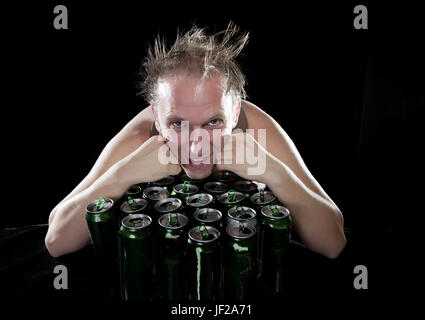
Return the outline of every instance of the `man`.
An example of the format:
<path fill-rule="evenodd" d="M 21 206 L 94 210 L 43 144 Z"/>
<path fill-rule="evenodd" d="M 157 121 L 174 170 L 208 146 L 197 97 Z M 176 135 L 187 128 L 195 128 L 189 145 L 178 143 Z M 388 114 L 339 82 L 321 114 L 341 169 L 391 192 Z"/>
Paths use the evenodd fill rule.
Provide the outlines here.
<path fill-rule="evenodd" d="M 236 27 L 230 23 L 226 31 L 208 37 L 203 30 L 195 27 L 183 35 L 178 35 L 175 43 L 168 51 L 158 38 L 153 48 L 149 50 L 144 66 L 144 80 L 141 86 L 142 92 L 151 105 L 143 110 L 122 129 L 106 146 L 90 172 L 76 188 L 54 208 L 49 217 L 49 229 L 45 240 L 46 246 L 52 256 L 57 257 L 83 248 L 89 241 L 89 234 L 85 219 L 85 209 L 88 203 L 103 196 L 118 200 L 132 184 L 154 181 L 169 175 L 177 175 L 182 169 L 192 178 L 205 178 L 214 170 L 229 170 L 244 178 L 266 183 L 280 201 L 288 207 L 293 217 L 294 229 L 307 247 L 330 258 L 336 258 L 347 243 L 343 231 L 343 217 L 339 209 L 310 173 L 292 141 L 278 123 L 258 107 L 245 100 L 244 77 L 235 60 L 248 40 L 248 33 L 238 36 Z M 254 164 L 250 161 L 234 161 L 240 153 L 254 154 L 260 163 Z M 164 150 L 168 150 L 169 161 L 164 161 Z M 266 129 L 265 137 L 261 135 L 261 129 Z M 242 129 L 237 133 L 232 133 L 235 129 Z"/>

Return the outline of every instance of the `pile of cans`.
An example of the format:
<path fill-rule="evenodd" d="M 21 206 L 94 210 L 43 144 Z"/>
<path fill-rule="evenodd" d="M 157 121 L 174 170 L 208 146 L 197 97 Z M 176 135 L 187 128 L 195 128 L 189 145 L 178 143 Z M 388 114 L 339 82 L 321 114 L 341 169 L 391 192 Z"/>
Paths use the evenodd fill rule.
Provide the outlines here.
<path fill-rule="evenodd" d="M 228 171 L 213 173 L 208 179 L 198 180 L 190 179 L 184 174 L 166 177 L 158 181 L 131 186 L 117 203 L 107 198 L 96 199 L 87 206 L 86 218 L 96 255 L 109 262 L 118 264 L 120 284 L 120 296 L 124 300 L 165 299 L 213 300 L 224 299 L 240 300 L 254 298 L 259 287 L 273 294 L 285 293 L 288 253 L 292 223 L 290 213 L 264 184 L 246 180 Z"/>

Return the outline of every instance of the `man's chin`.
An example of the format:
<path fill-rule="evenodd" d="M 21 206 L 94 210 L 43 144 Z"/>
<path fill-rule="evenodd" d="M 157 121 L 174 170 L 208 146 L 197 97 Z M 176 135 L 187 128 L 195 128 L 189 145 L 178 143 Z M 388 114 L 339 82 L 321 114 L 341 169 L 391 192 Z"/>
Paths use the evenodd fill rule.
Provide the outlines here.
<path fill-rule="evenodd" d="M 184 170 L 188 177 L 192 179 L 202 179 L 206 178 L 211 175 L 212 171 L 214 167 L 214 164 L 203 164 L 196 166 L 189 164 L 185 165 L 183 165 Z"/>

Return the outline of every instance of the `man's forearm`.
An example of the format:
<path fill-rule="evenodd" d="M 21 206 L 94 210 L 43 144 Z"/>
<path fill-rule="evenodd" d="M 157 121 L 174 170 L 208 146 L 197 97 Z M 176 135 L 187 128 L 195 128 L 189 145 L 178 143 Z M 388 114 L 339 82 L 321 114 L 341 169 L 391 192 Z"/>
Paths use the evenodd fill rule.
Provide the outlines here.
<path fill-rule="evenodd" d="M 57 257 L 83 248 L 89 241 L 89 233 L 85 217 L 86 207 L 90 202 L 102 197 L 108 197 L 115 201 L 119 199 L 123 193 L 127 190 L 128 186 L 119 180 L 118 172 L 113 170 L 109 170 L 97 180 L 88 188 L 76 195 L 65 201 L 53 210 L 49 219 L 49 228 L 45 240 L 46 246 L 52 256 Z"/>
<path fill-rule="evenodd" d="M 287 206 L 290 211 L 293 218 L 294 227 L 304 244 L 312 250 L 331 258 L 337 257 L 344 247 L 346 242 L 343 227 L 343 217 L 339 209 L 332 203 L 306 187 L 300 179 L 285 165 L 281 164 L 278 169 L 274 169 L 274 176 L 271 182 L 268 186 L 280 201 Z"/>

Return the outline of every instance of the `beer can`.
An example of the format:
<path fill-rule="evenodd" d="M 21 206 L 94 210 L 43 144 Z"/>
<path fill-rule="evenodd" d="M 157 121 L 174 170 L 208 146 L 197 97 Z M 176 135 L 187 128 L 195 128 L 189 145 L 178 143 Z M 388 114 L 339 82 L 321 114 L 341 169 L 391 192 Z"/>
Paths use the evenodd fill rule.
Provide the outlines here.
<path fill-rule="evenodd" d="M 86 214 L 85 216 L 94 250 L 97 257 L 103 260 L 112 261 L 115 259 L 117 250 L 116 246 L 117 220 L 114 208 L 114 201 L 111 199 L 102 197 L 89 203 L 86 208 Z"/>
<path fill-rule="evenodd" d="M 120 219 L 121 219 L 130 214 L 149 214 L 148 211 L 148 203 L 145 199 L 139 198 L 133 198 L 129 196 L 127 200 L 121 204 L 120 209 Z"/>
<path fill-rule="evenodd" d="M 183 182 L 188 181 L 191 185 L 195 185 L 199 187 L 200 187 L 202 183 L 205 180 L 201 179 L 194 179 L 189 177 L 186 173 L 182 173 L 179 177 L 179 182 L 181 183 L 185 183 Z"/>
<path fill-rule="evenodd" d="M 122 219 L 121 227 L 119 231 L 119 249 L 121 296 L 123 300 L 146 300 L 152 297 L 154 288 L 153 279 L 153 256 L 152 239 L 153 235 L 152 230 L 152 218 L 144 214 L 130 214 Z"/>
<path fill-rule="evenodd" d="M 227 212 L 227 216 L 226 223 L 227 221 L 227 226 L 231 225 L 239 227 L 240 224 L 243 223 L 247 225 L 253 226 L 253 227 L 258 229 L 259 227 L 258 223 L 257 214 L 255 210 L 249 207 L 243 206 L 237 206 L 230 208 Z"/>
<path fill-rule="evenodd" d="M 286 288 L 288 279 L 288 268 L 289 258 L 288 253 L 290 241 L 292 224 L 292 219 L 288 209 L 279 205 L 273 205 L 269 206 L 265 206 L 260 210 L 263 217 L 262 222 L 262 235 L 261 244 L 262 248 L 261 252 L 262 272 L 260 280 L 263 286 L 273 294 L 283 294 Z"/>
<path fill-rule="evenodd" d="M 126 201 L 128 197 L 129 196 L 133 198 L 138 198 L 142 197 L 142 191 L 141 187 L 136 184 L 131 186 L 130 186 L 128 190 L 125 192 L 124 197 L 124 201 Z"/>
<path fill-rule="evenodd" d="M 196 210 L 193 214 L 193 221 L 192 225 L 193 227 L 201 225 L 210 226 L 215 228 L 220 231 L 224 229 L 223 222 L 223 218 L 222 213 L 218 210 L 214 208 L 210 208 L 209 207 L 205 208 L 201 208 Z"/>
<path fill-rule="evenodd" d="M 170 193 L 167 190 L 157 186 L 153 186 L 151 187 L 145 188 L 143 191 L 143 197 L 149 204 L 152 210 L 155 204 L 155 203 L 159 201 L 170 197 Z"/>
<path fill-rule="evenodd" d="M 211 182 L 212 181 L 216 181 L 228 184 L 231 184 L 236 181 L 241 180 L 241 178 L 237 175 L 230 171 L 216 171 L 218 172 L 214 172 L 210 177 Z"/>
<path fill-rule="evenodd" d="M 173 187 L 173 191 L 171 192 L 171 196 L 179 198 L 183 203 L 186 203 L 186 199 L 191 196 L 199 192 L 199 188 L 195 185 L 191 185 L 190 182 L 186 181 L 184 183 L 178 184 Z"/>
<path fill-rule="evenodd" d="M 167 213 L 184 213 L 183 211 L 182 202 L 180 199 L 176 198 L 167 198 L 157 202 L 154 207 L 156 214 L 155 220 L 157 220 L 163 215 Z"/>
<path fill-rule="evenodd" d="M 251 181 L 245 180 L 240 180 L 233 183 L 233 186 L 235 190 L 244 194 L 247 199 L 248 197 L 248 199 L 254 194 L 258 192 L 257 184 Z"/>
<path fill-rule="evenodd" d="M 257 263 L 258 259 L 257 255 L 258 237 L 255 227 L 248 225 L 241 224 L 240 226 L 234 225 L 229 225 L 226 229 L 226 239 L 224 249 L 224 298 L 231 300 L 241 300 L 250 299 L 254 297 L 257 272 Z"/>
<path fill-rule="evenodd" d="M 218 200 L 219 196 L 224 193 L 228 191 L 229 189 L 228 185 L 227 185 L 224 183 L 217 181 L 209 181 L 204 184 L 203 187 L 204 192 L 211 194 Z"/>
<path fill-rule="evenodd" d="M 158 220 L 159 226 L 157 237 L 158 257 L 157 261 L 158 281 L 161 297 L 170 300 L 186 299 L 186 283 L 184 275 L 186 271 L 184 255 L 186 240 L 187 242 L 187 233 L 188 219 L 185 215 L 176 213 L 163 214 Z"/>
<path fill-rule="evenodd" d="M 213 207 L 214 205 L 214 199 L 212 195 L 207 193 L 197 193 L 187 198 L 186 203 L 187 211 L 191 218 L 194 211 L 195 212 L 197 209 L 209 207 Z"/>
<path fill-rule="evenodd" d="M 262 207 L 271 205 L 275 205 L 279 204 L 278 200 L 274 194 L 270 191 L 262 191 L 262 190 L 252 195 L 250 198 L 251 205 L 259 212 L 260 212 Z"/>
<path fill-rule="evenodd" d="M 219 196 L 218 200 L 219 204 L 219 209 L 223 212 L 227 212 L 231 208 L 237 206 L 242 206 L 246 204 L 246 199 L 243 193 L 231 190 L 229 190 L 229 191 Z"/>
<path fill-rule="evenodd" d="M 221 299 L 222 295 L 222 263 L 223 255 L 222 246 L 219 241 L 220 233 L 216 228 L 208 226 L 198 226 L 189 230 L 187 244 L 187 259 L 188 263 L 187 267 L 188 273 L 188 296 L 189 300 L 214 300 Z"/>
<path fill-rule="evenodd" d="M 173 176 L 170 175 L 156 181 L 154 181 L 151 183 L 153 186 L 157 186 L 167 190 L 169 192 L 173 191 L 172 190 L 172 187 L 175 182 L 176 178 Z"/>

